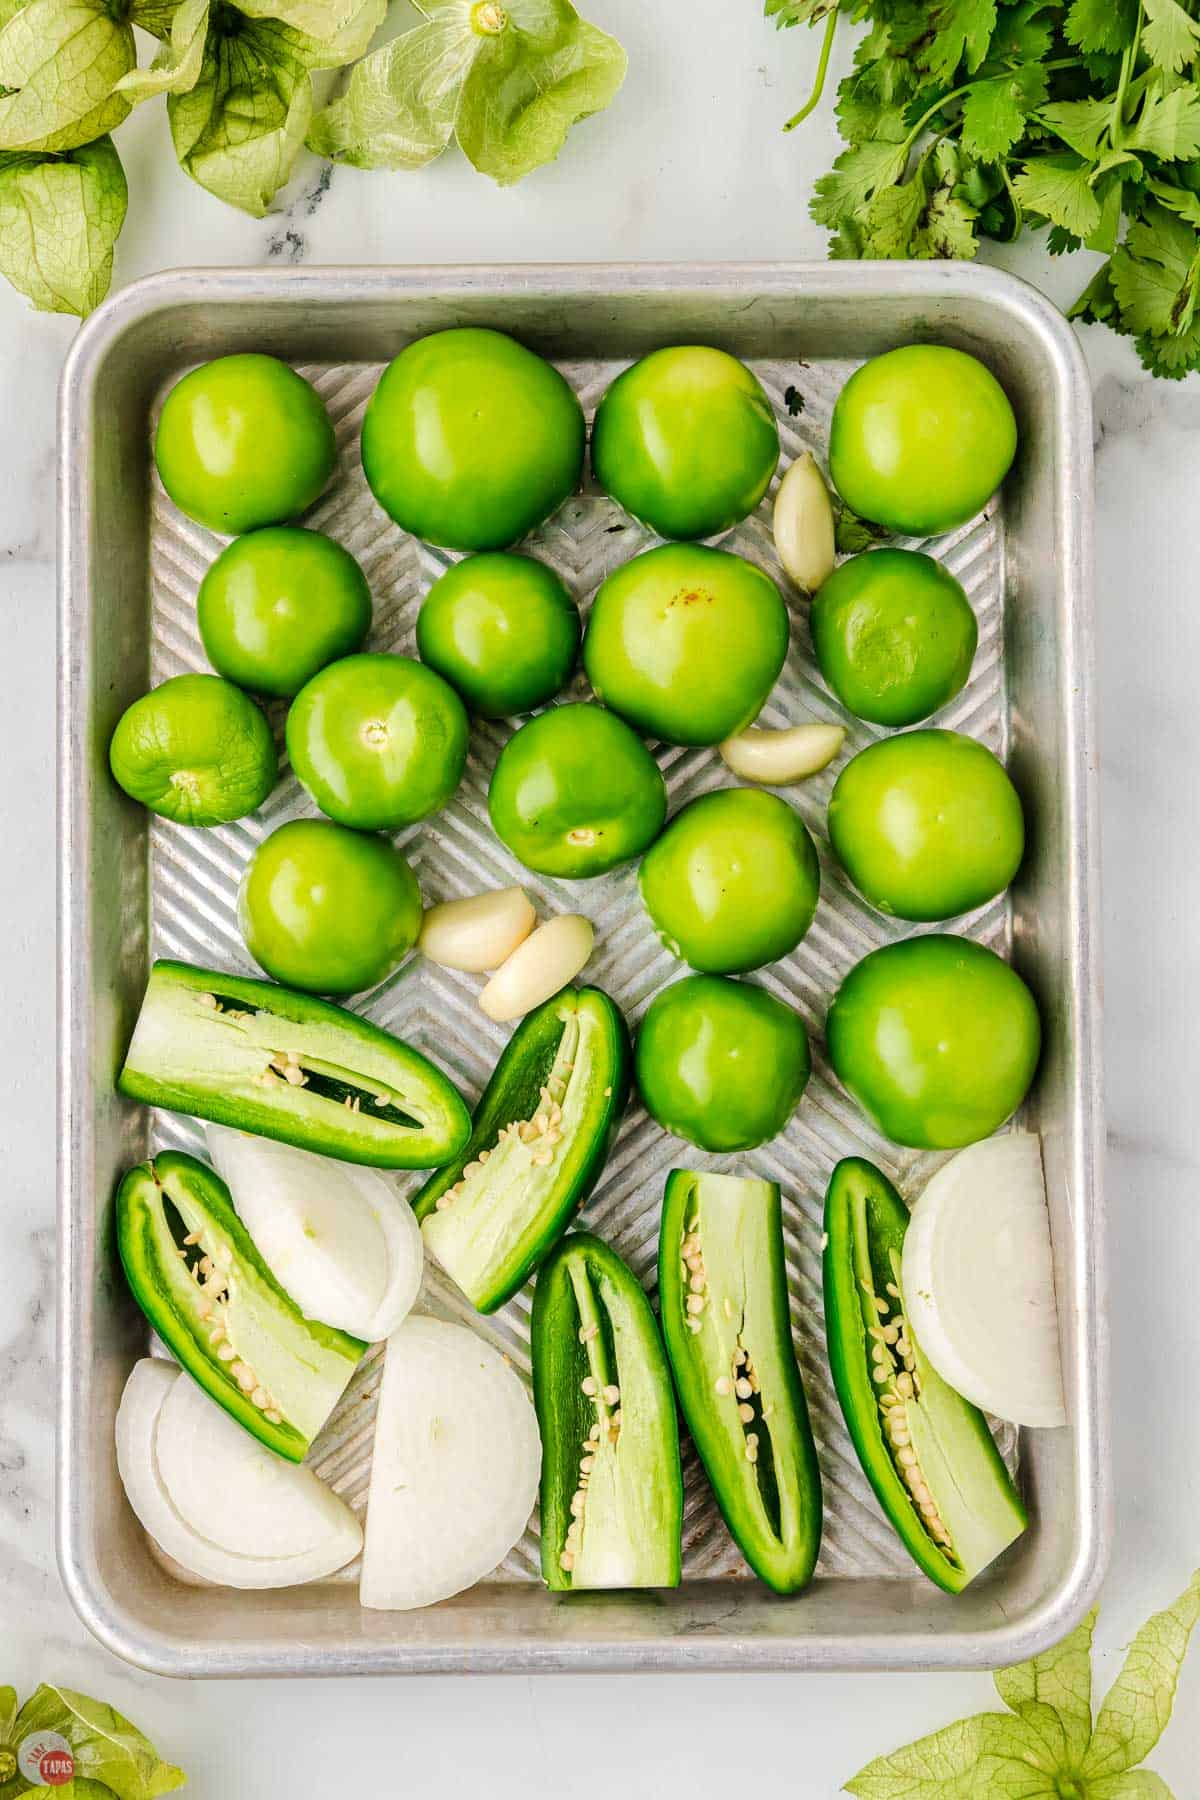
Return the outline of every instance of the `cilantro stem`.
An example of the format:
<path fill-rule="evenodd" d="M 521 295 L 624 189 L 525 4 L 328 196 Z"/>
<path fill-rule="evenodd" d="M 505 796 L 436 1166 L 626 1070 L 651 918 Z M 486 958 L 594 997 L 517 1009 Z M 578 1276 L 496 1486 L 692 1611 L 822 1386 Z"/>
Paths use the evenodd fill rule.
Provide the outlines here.
<path fill-rule="evenodd" d="M 808 98 L 803 107 L 788 120 L 783 128 L 785 132 L 790 132 L 798 126 L 814 111 L 822 96 L 841 7 L 835 5 L 827 16 L 814 82 Z"/>
<path fill-rule="evenodd" d="M 1127 44 L 1123 53 L 1117 88 L 1110 116 L 1109 137 L 1113 149 L 1118 150 L 1124 147 L 1124 110 L 1131 78 L 1139 47 L 1144 18 L 1143 0 L 1139 0 L 1136 28 L 1131 41 Z"/>

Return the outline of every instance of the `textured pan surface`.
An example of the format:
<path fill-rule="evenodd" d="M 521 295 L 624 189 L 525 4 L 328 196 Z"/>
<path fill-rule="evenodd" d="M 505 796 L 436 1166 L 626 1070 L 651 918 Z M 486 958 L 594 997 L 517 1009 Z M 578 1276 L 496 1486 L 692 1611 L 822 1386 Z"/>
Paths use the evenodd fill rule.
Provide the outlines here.
<path fill-rule="evenodd" d="M 898 1150 L 874 1133 L 833 1079 L 818 1046 L 825 1008 L 843 974 L 871 948 L 912 932 L 866 907 L 831 863 L 824 828 L 825 805 L 838 771 L 877 731 L 841 711 L 816 672 L 804 603 L 779 569 L 769 528 L 773 490 L 755 515 L 717 542 L 766 568 L 790 600 L 793 628 L 788 663 L 766 711 L 772 725 L 819 717 L 850 727 L 844 751 L 830 768 L 790 792 L 821 853 L 822 899 L 814 925 L 795 953 L 755 977 L 803 1014 L 817 1051 L 814 1079 L 782 1138 L 740 1159 L 708 1156 L 663 1133 L 636 1103 L 630 1109 L 611 1163 L 580 1222 L 609 1240 L 653 1290 L 660 1201 L 667 1172 L 674 1166 L 742 1169 L 780 1182 L 783 1193 L 794 1329 L 821 1459 L 825 1500 L 821 1573 L 910 1576 L 912 1564 L 883 1518 L 857 1463 L 837 1407 L 824 1350 L 821 1299 L 821 1209 L 828 1172 L 839 1156 L 860 1152 L 885 1167 L 912 1198 L 937 1160 Z M 597 951 L 586 975 L 613 995 L 634 1028 L 654 993 L 685 970 L 661 947 L 640 904 L 634 864 L 587 883 L 555 882 L 524 869 L 497 839 L 488 822 L 486 796 L 492 766 L 512 727 L 476 721 L 466 779 L 445 812 L 397 837 L 413 861 L 427 903 L 519 881 L 542 914 L 581 909 L 596 926 Z M 256 974 L 236 926 L 236 893 L 246 859 L 281 821 L 318 812 L 289 770 L 265 807 L 252 818 L 211 832 L 158 823 L 151 830 L 150 900 L 153 953 Z M 337 427 L 340 451 L 336 481 L 305 521 L 333 535 L 359 558 L 371 584 L 376 610 L 369 648 L 415 655 L 414 627 L 423 594 L 454 556 L 414 540 L 389 521 L 370 495 L 357 453 L 361 419 L 381 367 L 299 365 L 321 394 Z M 474 1002 L 481 981 L 416 959 L 355 1006 L 440 1062 L 473 1102 L 510 1030 L 487 1021 Z M 920 541 L 963 581 L 979 621 L 979 646 L 968 688 L 932 722 L 972 733 L 1004 756 L 1008 737 L 1003 641 L 1004 569 L 1002 515 L 997 507 L 947 539 Z M 155 482 L 151 534 L 151 678 L 156 683 L 180 672 L 209 669 L 194 623 L 196 586 L 223 542 L 182 516 Z M 608 572 L 657 540 L 589 481 L 587 491 L 568 502 L 525 546 L 555 567 L 584 610 Z M 855 364 L 769 361 L 752 365 L 775 403 L 784 446 L 781 470 L 804 448 L 824 459 L 831 405 Z M 330 1422 L 315 1453 L 315 1467 L 365 1512 L 373 1412 L 382 1359 L 375 1353 Z M 685 1579 L 749 1574 L 723 1524 L 691 1446 L 685 1445 Z M 700 791 L 736 782 L 713 749 L 659 748 L 673 812 Z M 485 1326 L 526 1374 L 532 1289 L 528 1286 Z M 562 364 L 589 416 L 621 363 Z M 1003 951 L 1008 939 L 1008 907 L 1003 898 L 956 927 Z M 203 1149 L 189 1121 L 160 1113 L 154 1122 L 158 1144 Z M 538 1543 L 532 1529 L 504 1566 L 509 1578 L 537 1576 Z M 434 1273 L 426 1284 L 432 1302 L 478 1326 L 478 1316 Z M 579 674 L 570 698 L 590 691 Z M 1014 1433 L 1002 1440 L 1015 1457 Z"/>
<path fill-rule="evenodd" d="M 136 1664 L 175 1676 L 491 1671 L 995 1667 L 1061 1639 L 1094 1599 L 1108 1550 L 1107 1340 L 1103 1274 L 1090 590 L 1091 424 L 1086 374 L 1068 326 L 1040 295 L 997 272 L 959 264 L 763 264 L 169 272 L 115 295 L 82 330 L 63 377 L 60 418 L 60 1212 L 58 1542 L 63 1582 L 82 1617 L 107 1646 Z M 249 970 L 233 917 L 239 873 L 262 834 L 308 806 L 288 776 L 255 820 L 195 834 L 155 823 L 114 790 L 106 749 L 119 712 L 152 681 L 204 664 L 194 632 L 194 592 L 219 543 L 177 515 L 148 473 L 148 427 L 163 390 L 192 363 L 232 350 L 271 350 L 312 375 L 336 418 L 342 454 L 337 482 L 310 515 L 359 555 L 375 591 L 375 647 L 408 650 L 420 600 L 445 559 L 398 534 L 373 504 L 357 465 L 356 433 L 379 367 L 411 337 L 452 324 L 498 325 L 560 362 L 590 410 L 622 361 L 667 341 L 717 342 L 751 362 L 774 395 L 788 460 L 803 446 L 823 456 L 832 399 L 856 360 L 912 338 L 953 342 L 986 358 L 1014 397 L 1023 444 L 1002 508 L 931 548 L 962 578 L 981 622 L 971 687 L 937 722 L 969 729 L 1008 757 L 1028 810 L 1031 848 L 1011 899 L 957 927 L 1012 953 L 1042 1002 L 1046 1051 L 1029 1110 L 1045 1148 L 1070 1423 L 1065 1431 L 1021 1434 L 1019 1472 L 1032 1526 L 1011 1552 L 956 1600 L 940 1594 L 911 1569 L 863 1483 L 839 1422 L 822 1346 L 819 1277 L 821 1197 L 832 1161 L 851 1150 L 875 1156 L 911 1196 L 930 1166 L 877 1142 L 827 1074 L 819 1035 L 828 999 L 850 964 L 897 932 L 847 891 L 823 853 L 823 811 L 837 766 L 790 794 L 822 848 L 823 904 L 795 956 L 757 977 L 796 1004 L 814 1033 L 815 1077 L 789 1132 L 744 1164 L 782 1183 L 795 1326 L 825 1479 L 827 1526 L 819 1576 L 802 1597 L 779 1601 L 746 1574 L 689 1462 L 684 1583 L 675 1593 L 553 1597 L 538 1583 L 532 1533 L 493 1579 L 450 1602 L 413 1614 L 366 1614 L 347 1580 L 263 1596 L 183 1586 L 161 1568 L 124 1500 L 114 1464 L 112 1422 L 128 1369 L 147 1341 L 113 1255 L 110 1203 L 122 1171 L 156 1144 L 201 1145 L 197 1126 L 117 1101 L 113 1088 L 154 953 Z M 632 868 L 593 884 L 548 884 L 515 866 L 484 824 L 487 779 L 508 727 L 477 726 L 465 784 L 448 810 L 403 839 L 429 901 L 520 879 L 544 911 L 584 910 L 599 928 L 591 978 L 610 988 L 635 1027 L 654 992 L 682 971 L 657 945 L 641 910 Z M 416 964 L 360 1004 L 439 1061 L 474 1098 L 507 1035 L 477 1011 L 474 981 Z M 710 1160 L 663 1136 L 634 1110 L 584 1221 L 611 1239 L 652 1286 L 659 1200 L 668 1168 Z M 585 609 L 604 574 L 652 540 L 589 488 L 528 545 L 559 569 Z M 317 1448 L 318 1467 L 360 1508 L 365 1499 L 378 1353 Z M 839 717 L 813 670 L 803 603 L 794 599 L 792 656 L 767 710 L 772 722 Z M 672 805 L 730 778 L 711 751 L 664 752 Z M 527 1294 L 492 1321 L 477 1321 L 527 1370 Z M 725 541 L 774 573 L 768 506 Z M 454 1313 L 454 1296 L 431 1276 L 425 1304 Z M 872 735 L 855 724 L 845 756 Z"/>

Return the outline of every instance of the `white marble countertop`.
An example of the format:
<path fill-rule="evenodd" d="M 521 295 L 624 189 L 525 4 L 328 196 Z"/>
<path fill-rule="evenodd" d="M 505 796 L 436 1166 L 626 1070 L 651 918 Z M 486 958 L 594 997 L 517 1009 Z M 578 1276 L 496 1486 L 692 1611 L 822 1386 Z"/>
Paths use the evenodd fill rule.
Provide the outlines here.
<path fill-rule="evenodd" d="M 175 1684 L 128 1669 L 92 1643 L 59 1589 L 52 1543 L 54 1100 L 54 390 L 74 321 L 35 315 L 1 288 L 0 499 L 3 833 L 0 867 L 0 1132 L 5 1251 L 0 1271 L 0 1682 L 62 1681 L 113 1702 L 191 1773 L 191 1792 L 218 1800 L 274 1800 L 330 1793 L 589 1797 L 601 1790 L 656 1800 L 669 1782 L 697 1800 L 774 1779 L 781 1794 L 822 1800 L 869 1757 L 994 1701 L 984 1676 L 422 1678 L 390 1683 Z M 1132 1630 L 1182 1588 L 1200 1556 L 1200 1414 L 1184 1378 L 1197 1344 L 1190 1281 L 1200 1262 L 1195 1008 L 1200 1010 L 1200 957 L 1191 906 L 1200 878 L 1195 733 L 1200 624 L 1195 572 L 1200 384 L 1151 382 L 1125 342 L 1093 327 L 1084 336 L 1096 391 L 1098 632 L 1117 1530 L 1098 1641 L 1098 1688 L 1110 1680 Z M 559 163 L 514 190 L 497 191 L 453 153 L 422 174 L 299 173 L 285 210 L 259 223 L 224 209 L 176 171 L 161 106 L 146 107 L 120 134 L 131 187 L 131 217 L 118 252 L 117 282 L 177 264 L 820 257 L 824 236 L 806 217 L 807 188 L 835 149 L 828 112 L 788 139 L 777 128 L 805 92 L 816 43 L 804 33 L 775 34 L 753 0 L 697 7 L 682 0 L 592 0 L 592 10 L 630 49 L 630 80 L 610 113 L 579 128 Z M 1182 1796 L 1194 1792 L 1200 1721 L 1200 1649 L 1185 1672 L 1174 1723 L 1151 1762 Z M 1025 247 L 1008 264 L 1064 298 L 1084 284 L 1084 257 L 1054 265 Z"/>

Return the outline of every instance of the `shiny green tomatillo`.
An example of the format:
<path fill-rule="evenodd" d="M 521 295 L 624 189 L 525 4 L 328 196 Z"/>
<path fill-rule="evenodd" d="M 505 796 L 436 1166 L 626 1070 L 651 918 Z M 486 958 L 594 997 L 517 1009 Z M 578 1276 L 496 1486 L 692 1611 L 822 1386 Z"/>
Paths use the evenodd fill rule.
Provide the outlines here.
<path fill-rule="evenodd" d="M 362 460 L 367 479 L 379 504 L 404 529 L 432 543 L 460 550 L 499 550 L 511 546 L 548 517 L 578 487 L 584 458 L 586 430 L 582 409 L 571 387 L 548 362 L 507 335 L 489 329 L 463 328 L 436 332 L 407 345 L 387 367 L 368 405 L 362 432 Z"/>
<path fill-rule="evenodd" d="M 419 1052 L 364 1019 L 327 1002 L 267 982 L 160 960 L 154 966 L 117 1088 L 127 1097 L 279 1140 L 345 1161 L 383 1167 L 428 1168 L 455 1156 L 470 1135 L 470 1117 L 463 1100 L 445 1076 Z"/>
<path fill-rule="evenodd" d="M 477 1107 L 470 1139 L 456 1159 L 427 1182 L 413 1201 L 427 1247 L 479 1311 L 490 1314 L 512 1296 L 547 1254 L 599 1180 L 627 1100 L 630 1082 L 630 1050 L 626 1024 L 614 1003 L 600 989 L 565 989 L 523 1019 L 502 1054 Z"/>
<path fill-rule="evenodd" d="M 678 539 L 704 538 L 729 529 L 755 509 L 767 489 L 779 458 L 779 434 L 769 397 L 750 369 L 726 352 L 709 346 L 687 345 L 659 349 L 640 359 L 616 378 L 597 407 L 592 437 L 592 460 L 597 479 L 619 503 L 663 537 Z"/>
<path fill-rule="evenodd" d="M 349 1335 L 304 1316 L 265 1265 L 236 1213 L 226 1185 L 208 1165 L 185 1153 L 163 1152 L 128 1172 L 118 1191 L 116 1207 L 117 1244 L 132 1293 L 155 1330 L 182 1365 L 220 1406 L 262 1442 L 292 1462 L 302 1462 L 368 1347 Z"/>
<path fill-rule="evenodd" d="M 766 1180 L 675 1170 L 668 1178 L 663 1206 L 659 1252 L 659 1289 L 663 1334 L 683 1413 L 730 1533 L 757 1576 L 778 1592 L 794 1593 L 810 1580 L 820 1546 L 822 1514 L 820 1474 L 791 1333 L 779 1186 Z"/>
<path fill-rule="evenodd" d="M 942 1381 L 926 1360 L 906 1319 L 899 1273 L 909 1212 L 887 1178 L 865 1159 L 849 1158 L 833 1170 L 825 1203 L 824 1302 L 830 1365 L 843 1414 L 860 1461 L 884 1511 L 921 1570 L 948 1592 L 959 1592 L 1025 1530 L 1028 1518 L 980 1411 Z"/>
<path fill-rule="evenodd" d="M 543 1450 L 540 1496 L 542 1571 L 548 1586 L 557 1590 L 675 1587 L 680 1581 L 682 1490 L 675 1402 L 659 1332 L 650 1304 L 638 1281 L 614 1251 L 591 1234 L 573 1233 L 562 1240 L 541 1270 L 535 1290 L 531 1331 L 534 1395 Z"/>

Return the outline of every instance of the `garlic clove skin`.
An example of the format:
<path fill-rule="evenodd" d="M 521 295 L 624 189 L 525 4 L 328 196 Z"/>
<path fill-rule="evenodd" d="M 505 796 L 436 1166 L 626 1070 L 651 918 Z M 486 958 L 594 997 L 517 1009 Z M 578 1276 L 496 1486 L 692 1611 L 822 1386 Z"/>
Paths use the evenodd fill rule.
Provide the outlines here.
<path fill-rule="evenodd" d="M 501 1023 L 523 1016 L 574 980 L 591 956 L 595 932 L 589 920 L 579 915 L 558 915 L 537 928 L 505 961 L 479 995 L 479 1006 L 488 1017 Z"/>
<path fill-rule="evenodd" d="M 426 910 L 418 944 L 421 953 L 440 966 L 468 973 L 487 973 L 500 967 L 533 930 L 536 923 L 535 909 L 523 889 L 514 886 L 436 905 Z"/>
<path fill-rule="evenodd" d="M 776 549 L 785 572 L 797 586 L 809 594 L 814 593 L 829 576 L 835 566 L 835 538 L 833 510 L 828 488 L 812 454 L 806 451 L 795 460 L 784 475 L 776 495 L 773 517 L 773 532 Z"/>
<path fill-rule="evenodd" d="M 774 730 L 752 727 L 720 743 L 719 754 L 732 772 L 741 778 L 764 786 L 789 786 L 822 770 L 838 755 L 846 736 L 846 728 L 839 725 L 809 723 L 783 729 Z"/>

